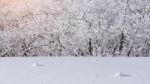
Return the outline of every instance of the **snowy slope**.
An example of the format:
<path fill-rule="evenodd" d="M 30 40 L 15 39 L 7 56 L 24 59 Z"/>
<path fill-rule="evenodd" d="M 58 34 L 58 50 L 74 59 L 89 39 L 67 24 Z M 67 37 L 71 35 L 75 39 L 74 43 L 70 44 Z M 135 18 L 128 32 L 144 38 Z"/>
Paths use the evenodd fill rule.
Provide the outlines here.
<path fill-rule="evenodd" d="M 61 57 L 63 58 L 1 58 L 0 61 L 0 84 L 149 84 L 150 82 L 150 67 L 149 62 L 150 64 L 150 58 L 93 58 L 74 58 L 68 57 L 70 58 Z"/>

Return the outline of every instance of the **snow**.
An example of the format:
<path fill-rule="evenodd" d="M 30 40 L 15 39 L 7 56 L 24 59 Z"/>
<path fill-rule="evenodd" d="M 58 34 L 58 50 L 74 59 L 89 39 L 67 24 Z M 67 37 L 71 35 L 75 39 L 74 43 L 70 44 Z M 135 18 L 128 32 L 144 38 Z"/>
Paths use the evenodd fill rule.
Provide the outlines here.
<path fill-rule="evenodd" d="M 120 77 L 126 77 L 131 76 L 131 75 L 120 72 L 118 73 L 117 73 L 113 76 Z"/>
<path fill-rule="evenodd" d="M 51 57 L 53 58 L 42 57 L 34 58 L 31 57 L 27 58 L 1 58 L 0 61 L 0 84 L 149 84 L 150 82 L 150 58 L 114 58 L 86 57 L 77 57 L 79 58 L 71 57 Z"/>
<path fill-rule="evenodd" d="M 38 66 L 45 66 L 37 63 L 35 63 L 31 66 L 37 67 Z"/>

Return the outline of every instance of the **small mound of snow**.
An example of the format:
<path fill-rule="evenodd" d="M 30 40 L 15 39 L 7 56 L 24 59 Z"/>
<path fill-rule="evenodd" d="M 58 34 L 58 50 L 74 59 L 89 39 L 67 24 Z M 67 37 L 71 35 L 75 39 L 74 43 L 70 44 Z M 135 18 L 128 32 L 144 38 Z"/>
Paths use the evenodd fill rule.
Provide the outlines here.
<path fill-rule="evenodd" d="M 44 66 L 37 63 L 35 63 L 31 66 L 37 67 L 38 66 Z"/>
<path fill-rule="evenodd" d="M 39 65 L 38 63 L 34 63 L 35 64 L 31 65 L 35 67 Z"/>
<path fill-rule="evenodd" d="M 120 73 L 117 73 L 113 76 L 118 77 L 128 77 L 132 75 L 128 74 L 125 73 L 120 72 L 118 72 Z"/>

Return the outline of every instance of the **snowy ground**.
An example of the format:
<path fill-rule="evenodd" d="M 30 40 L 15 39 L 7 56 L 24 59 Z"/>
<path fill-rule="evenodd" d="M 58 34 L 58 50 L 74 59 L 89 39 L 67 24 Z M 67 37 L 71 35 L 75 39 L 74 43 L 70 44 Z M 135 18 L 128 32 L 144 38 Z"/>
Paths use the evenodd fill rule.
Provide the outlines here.
<path fill-rule="evenodd" d="M 0 84 L 149 84 L 150 82 L 150 58 L 96 58 L 92 57 L 82 58 L 64 57 L 61 57 L 59 58 L 1 58 L 0 61 Z"/>

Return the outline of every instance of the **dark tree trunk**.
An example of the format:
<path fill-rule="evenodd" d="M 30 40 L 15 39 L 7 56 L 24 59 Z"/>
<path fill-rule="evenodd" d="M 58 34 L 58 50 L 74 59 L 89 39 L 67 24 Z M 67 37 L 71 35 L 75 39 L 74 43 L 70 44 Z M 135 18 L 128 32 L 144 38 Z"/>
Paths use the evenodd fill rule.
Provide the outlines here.
<path fill-rule="evenodd" d="M 125 41 L 125 36 L 123 32 L 121 33 L 120 42 L 119 51 L 119 55 L 121 55 L 123 49 L 124 39 Z"/>
<path fill-rule="evenodd" d="M 128 58 L 129 57 L 132 51 L 133 46 L 131 46 L 127 54 Z"/>
<path fill-rule="evenodd" d="M 88 42 L 89 47 L 88 50 L 89 48 L 89 53 L 92 57 L 93 53 L 93 48 L 91 39 L 89 39 L 89 44 Z"/>

